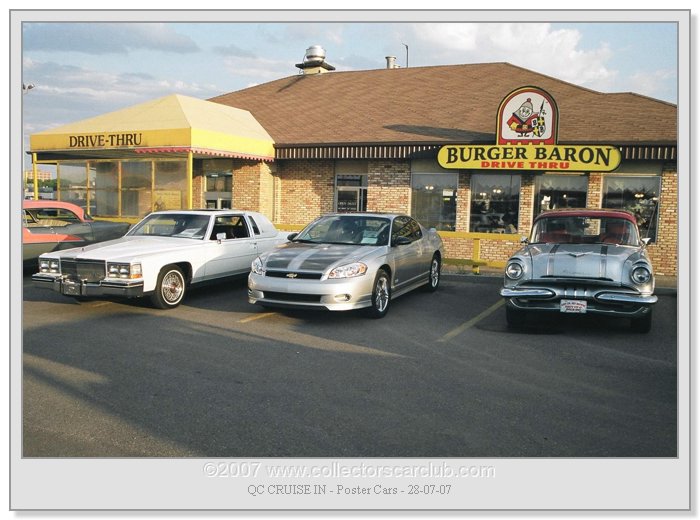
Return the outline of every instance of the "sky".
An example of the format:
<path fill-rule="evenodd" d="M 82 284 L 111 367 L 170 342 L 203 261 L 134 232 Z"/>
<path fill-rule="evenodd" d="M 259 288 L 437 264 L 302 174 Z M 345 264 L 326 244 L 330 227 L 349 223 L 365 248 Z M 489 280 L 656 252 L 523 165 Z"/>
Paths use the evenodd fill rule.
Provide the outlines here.
<path fill-rule="evenodd" d="M 507 23 L 465 22 L 345 22 L 306 23 L 298 17 L 279 22 L 154 22 L 117 22 L 103 15 L 101 20 L 82 23 L 62 21 L 46 23 L 24 21 L 21 40 L 22 84 L 34 86 L 22 92 L 24 143 L 32 133 L 81 120 L 175 93 L 205 99 L 300 73 L 295 64 L 302 62 L 307 48 L 318 44 L 326 50 L 326 60 L 339 72 L 386 68 L 386 56 L 394 56 L 400 68 L 471 63 L 507 62 L 600 92 L 633 92 L 676 104 L 679 60 L 676 23 L 636 22 L 589 22 L 559 23 L 515 20 Z"/>

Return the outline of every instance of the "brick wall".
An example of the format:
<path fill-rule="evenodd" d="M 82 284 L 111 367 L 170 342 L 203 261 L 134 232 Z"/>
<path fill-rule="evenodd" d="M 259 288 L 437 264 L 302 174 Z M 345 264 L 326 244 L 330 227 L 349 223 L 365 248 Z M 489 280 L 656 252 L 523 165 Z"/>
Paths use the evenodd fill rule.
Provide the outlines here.
<path fill-rule="evenodd" d="M 602 197 L 603 177 L 601 173 L 597 172 L 591 172 L 589 174 L 587 200 L 586 208 L 597 209 L 602 207 Z"/>
<path fill-rule="evenodd" d="M 276 175 L 278 180 L 276 197 L 277 201 L 275 223 L 291 225 L 296 224 L 305 224 L 317 217 L 333 210 L 334 202 L 334 162 L 330 160 L 295 160 L 277 164 Z"/>
<path fill-rule="evenodd" d="M 649 246 L 649 253 L 656 275 L 678 276 L 678 176 L 675 166 L 672 168 L 662 170 L 661 190 L 659 203 L 658 228 L 656 242 Z"/>
<path fill-rule="evenodd" d="M 410 213 L 411 195 L 411 183 L 410 162 L 405 160 L 369 160 L 368 171 L 367 211 L 395 212 Z"/>
<path fill-rule="evenodd" d="M 468 172 L 460 172 L 458 179 L 458 183 L 456 207 L 456 222 L 455 231 L 460 232 L 468 232 L 469 230 L 471 190 L 471 174 Z M 461 258 L 466 258 L 462 256 Z"/>
<path fill-rule="evenodd" d="M 207 207 L 204 198 L 205 184 L 205 178 L 200 169 L 200 172 L 195 171 L 193 172 L 192 195 L 192 208 L 194 209 L 203 208 Z"/>
<path fill-rule="evenodd" d="M 518 233 L 522 235 L 529 235 L 529 232 L 532 226 L 534 216 L 533 212 L 535 192 L 535 177 L 531 174 L 523 174 L 521 177 L 521 186 L 519 202 L 518 229 Z"/>

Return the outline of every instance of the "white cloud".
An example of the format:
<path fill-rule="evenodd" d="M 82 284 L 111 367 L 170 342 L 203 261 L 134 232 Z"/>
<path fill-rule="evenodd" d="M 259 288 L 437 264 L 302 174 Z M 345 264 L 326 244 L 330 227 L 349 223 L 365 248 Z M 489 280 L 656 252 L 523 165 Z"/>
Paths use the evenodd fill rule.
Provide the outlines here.
<path fill-rule="evenodd" d="M 25 23 L 23 27 L 23 46 L 25 50 L 40 50 L 49 52 L 64 51 L 95 55 L 104 54 L 125 54 L 130 50 L 145 49 L 179 53 L 197 52 L 200 48 L 188 37 L 180 34 L 170 26 L 162 23 L 56 23 L 52 24 L 36 23 Z"/>
<path fill-rule="evenodd" d="M 92 117 L 160 97 L 175 93 L 206 99 L 220 93 L 220 87 L 205 83 L 190 82 L 180 79 L 171 80 L 153 77 L 146 74 L 123 74 L 44 62 L 24 60 L 25 71 L 31 71 L 31 80 L 36 86 L 23 100 L 25 128 L 46 129 Z"/>
<path fill-rule="evenodd" d="M 553 30 L 550 23 L 511 23 L 499 24 L 479 23 L 475 24 L 426 24 L 414 25 L 413 38 L 418 44 L 412 46 L 412 53 L 419 48 L 424 61 L 428 51 L 443 60 L 448 59 L 457 60 L 462 63 L 507 62 L 583 86 L 598 90 L 607 90 L 612 84 L 617 73 L 607 65 L 611 57 L 611 50 L 604 44 L 593 50 L 580 50 L 581 35 L 578 30 L 568 29 Z"/>
<path fill-rule="evenodd" d="M 651 72 L 639 72 L 630 77 L 630 83 L 634 85 L 634 92 L 647 96 L 658 98 L 665 94 L 669 84 L 675 84 L 675 79 L 677 75 L 675 70 L 665 69 L 667 70 L 658 70 Z"/>

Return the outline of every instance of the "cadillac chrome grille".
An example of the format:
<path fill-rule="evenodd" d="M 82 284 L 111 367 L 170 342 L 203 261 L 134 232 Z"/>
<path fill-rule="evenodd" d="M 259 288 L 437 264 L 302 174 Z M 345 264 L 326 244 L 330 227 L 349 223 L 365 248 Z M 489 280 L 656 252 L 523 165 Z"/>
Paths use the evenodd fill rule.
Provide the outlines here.
<path fill-rule="evenodd" d="M 61 262 L 61 268 L 62 274 L 67 275 L 72 278 L 83 280 L 89 282 L 97 282 L 105 278 L 106 274 L 106 265 L 104 261 L 98 260 L 69 260 L 63 259 Z"/>

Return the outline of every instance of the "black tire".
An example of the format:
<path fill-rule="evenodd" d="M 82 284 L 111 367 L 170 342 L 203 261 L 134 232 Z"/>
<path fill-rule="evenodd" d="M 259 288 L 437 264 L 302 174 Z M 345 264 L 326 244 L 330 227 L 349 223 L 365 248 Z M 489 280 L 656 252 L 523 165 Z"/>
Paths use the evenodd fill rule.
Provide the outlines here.
<path fill-rule="evenodd" d="M 156 308 L 163 309 L 171 309 L 177 307 L 184 298 L 186 290 L 186 281 L 183 273 L 181 269 L 175 265 L 170 265 L 163 268 L 159 274 L 155 290 L 151 297 L 151 302 Z"/>
<path fill-rule="evenodd" d="M 433 292 L 437 290 L 439 286 L 441 277 L 441 264 L 439 254 L 435 253 L 432 258 L 428 275 L 428 283 L 425 287 L 426 291 Z"/>
<path fill-rule="evenodd" d="M 515 329 L 521 329 L 526 326 L 526 322 L 527 312 L 519 310 L 506 305 L 505 312 L 506 310 L 506 320 L 508 328 Z"/>
<path fill-rule="evenodd" d="M 650 332 L 652 323 L 652 312 L 650 309 L 649 312 L 641 318 L 636 318 L 631 320 L 631 328 L 633 332 L 640 333 L 646 333 Z"/>
<path fill-rule="evenodd" d="M 385 317 L 389 309 L 391 298 L 391 284 L 389 275 L 385 270 L 379 269 L 374 282 L 371 301 L 371 306 L 368 310 L 369 316 L 376 319 Z"/>

